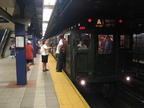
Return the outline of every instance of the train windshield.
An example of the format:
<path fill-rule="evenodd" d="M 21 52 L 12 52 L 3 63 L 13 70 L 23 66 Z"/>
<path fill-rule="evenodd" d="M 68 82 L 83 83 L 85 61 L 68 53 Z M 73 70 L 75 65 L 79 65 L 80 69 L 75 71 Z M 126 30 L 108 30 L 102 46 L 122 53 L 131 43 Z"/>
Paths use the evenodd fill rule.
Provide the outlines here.
<path fill-rule="evenodd" d="M 113 35 L 111 35 L 99 34 L 98 37 L 98 54 L 111 54 L 112 53 L 113 39 Z"/>

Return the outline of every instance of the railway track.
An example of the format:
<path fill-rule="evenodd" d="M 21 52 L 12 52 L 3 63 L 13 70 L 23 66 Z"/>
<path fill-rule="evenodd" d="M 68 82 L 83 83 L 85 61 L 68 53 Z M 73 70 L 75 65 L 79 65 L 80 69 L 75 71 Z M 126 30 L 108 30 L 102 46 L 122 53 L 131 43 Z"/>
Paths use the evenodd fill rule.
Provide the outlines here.
<path fill-rule="evenodd" d="M 142 98 L 138 97 L 138 95 L 136 95 L 135 90 L 134 92 L 132 88 L 131 87 L 130 89 L 128 85 L 122 86 L 117 86 L 117 88 L 115 88 L 115 94 L 114 92 L 113 96 L 109 97 L 104 97 L 102 93 L 101 94 L 101 90 L 100 86 L 94 85 L 96 84 L 91 84 L 86 87 L 81 87 L 77 85 L 76 86 L 82 95 L 88 103 L 89 104 L 91 108 L 144 108 L 144 102 Z"/>

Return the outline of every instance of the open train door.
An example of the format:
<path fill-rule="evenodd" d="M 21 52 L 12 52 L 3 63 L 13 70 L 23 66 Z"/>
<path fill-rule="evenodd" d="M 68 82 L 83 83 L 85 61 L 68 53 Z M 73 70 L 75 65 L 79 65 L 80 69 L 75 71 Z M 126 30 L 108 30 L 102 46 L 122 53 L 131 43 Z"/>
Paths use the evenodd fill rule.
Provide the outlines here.
<path fill-rule="evenodd" d="M 132 34 L 124 33 L 122 35 L 122 33 L 118 36 L 120 37 L 119 40 L 119 47 L 118 45 L 119 49 L 119 65 L 120 63 L 119 68 L 121 73 L 122 71 L 122 73 L 131 71 L 133 68 L 133 54 L 134 54 L 132 50 L 133 43 Z"/>

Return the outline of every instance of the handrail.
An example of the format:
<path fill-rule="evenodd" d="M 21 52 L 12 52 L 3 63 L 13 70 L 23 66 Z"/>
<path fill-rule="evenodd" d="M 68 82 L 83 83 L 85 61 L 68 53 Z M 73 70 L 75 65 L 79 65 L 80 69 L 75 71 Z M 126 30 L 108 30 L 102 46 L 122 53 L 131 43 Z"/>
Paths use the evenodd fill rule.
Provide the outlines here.
<path fill-rule="evenodd" d="M 6 29 L 1 40 L 0 45 L 0 57 L 4 56 L 2 55 L 4 50 L 5 45 L 8 35 L 9 31 Z"/>

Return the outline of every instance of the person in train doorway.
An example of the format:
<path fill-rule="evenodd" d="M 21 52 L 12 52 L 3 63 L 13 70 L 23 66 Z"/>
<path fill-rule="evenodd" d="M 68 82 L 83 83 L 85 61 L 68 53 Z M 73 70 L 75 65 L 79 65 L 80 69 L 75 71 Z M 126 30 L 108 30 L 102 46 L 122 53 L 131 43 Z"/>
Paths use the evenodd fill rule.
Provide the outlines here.
<path fill-rule="evenodd" d="M 78 46 L 77 44 L 78 50 L 87 50 L 88 48 L 87 47 L 82 40 L 80 40 Z"/>
<path fill-rule="evenodd" d="M 32 45 L 31 46 L 31 41 L 28 40 L 27 42 L 26 49 L 26 58 L 27 66 L 26 64 L 27 68 L 27 71 L 30 71 L 30 67 L 29 69 L 30 65 L 32 65 L 33 59 L 33 55 L 34 49 Z"/>
<path fill-rule="evenodd" d="M 13 59 L 15 56 L 15 42 L 13 40 L 10 45 L 10 55 Z"/>
<path fill-rule="evenodd" d="M 111 54 L 112 50 L 112 45 L 113 43 L 111 39 L 110 40 L 110 36 L 107 36 L 106 39 L 105 43 L 104 54 Z"/>
<path fill-rule="evenodd" d="M 63 57 L 64 59 L 63 54 L 63 44 L 64 46 L 63 40 L 63 36 L 61 36 L 63 35 L 59 36 L 59 40 L 56 50 L 57 60 L 56 71 L 58 72 L 62 72 L 63 66 L 63 59 L 64 61 Z"/>
<path fill-rule="evenodd" d="M 47 69 L 47 65 L 49 52 L 48 50 L 52 47 L 49 47 L 47 46 L 48 42 L 48 40 L 43 40 L 41 48 L 41 52 L 42 62 L 42 66 L 43 72 L 50 71 Z"/>

